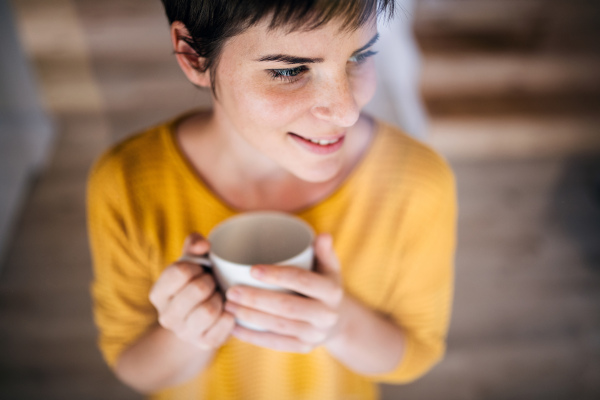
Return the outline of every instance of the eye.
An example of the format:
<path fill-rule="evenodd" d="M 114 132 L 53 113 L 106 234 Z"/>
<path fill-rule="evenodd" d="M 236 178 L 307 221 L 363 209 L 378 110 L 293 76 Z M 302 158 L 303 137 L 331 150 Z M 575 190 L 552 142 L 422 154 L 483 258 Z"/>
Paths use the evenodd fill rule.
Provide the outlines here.
<path fill-rule="evenodd" d="M 375 51 L 371 51 L 371 50 L 366 52 L 355 55 L 349 58 L 349 61 L 355 63 L 359 65 L 366 61 L 368 58 L 373 56 L 378 53 Z"/>
<path fill-rule="evenodd" d="M 268 70 L 268 71 L 273 79 L 286 80 L 284 81 L 293 82 L 299 79 L 299 76 L 309 69 L 305 66 L 300 66 L 295 68 L 283 69 L 272 69 Z"/>

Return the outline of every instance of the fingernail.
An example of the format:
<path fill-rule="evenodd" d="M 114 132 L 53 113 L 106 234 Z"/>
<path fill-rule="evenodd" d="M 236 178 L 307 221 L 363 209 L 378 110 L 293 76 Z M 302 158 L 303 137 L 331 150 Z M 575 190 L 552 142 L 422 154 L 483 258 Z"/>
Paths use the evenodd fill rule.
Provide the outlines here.
<path fill-rule="evenodd" d="M 227 299 L 231 300 L 236 301 L 241 299 L 241 293 L 238 289 L 232 288 L 234 289 L 229 289 L 226 293 L 226 295 Z"/>
<path fill-rule="evenodd" d="M 253 277 L 258 278 L 260 278 L 264 276 L 265 271 L 263 267 L 261 266 L 253 266 L 251 269 L 251 273 Z"/>

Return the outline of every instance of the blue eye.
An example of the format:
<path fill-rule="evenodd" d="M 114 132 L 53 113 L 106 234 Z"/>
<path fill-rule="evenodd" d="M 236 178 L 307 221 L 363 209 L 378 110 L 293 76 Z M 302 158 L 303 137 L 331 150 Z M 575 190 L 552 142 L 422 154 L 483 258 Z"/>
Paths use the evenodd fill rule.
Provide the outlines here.
<path fill-rule="evenodd" d="M 272 69 L 268 70 L 268 71 L 273 79 L 278 79 L 290 81 L 295 81 L 298 76 L 304 72 L 308 71 L 308 69 L 305 65 L 293 68 L 285 69 Z"/>
<path fill-rule="evenodd" d="M 365 61 L 370 57 L 378 53 L 375 51 L 370 51 L 372 50 L 356 55 L 355 55 L 349 58 L 349 61 L 357 64 L 361 64 Z"/>

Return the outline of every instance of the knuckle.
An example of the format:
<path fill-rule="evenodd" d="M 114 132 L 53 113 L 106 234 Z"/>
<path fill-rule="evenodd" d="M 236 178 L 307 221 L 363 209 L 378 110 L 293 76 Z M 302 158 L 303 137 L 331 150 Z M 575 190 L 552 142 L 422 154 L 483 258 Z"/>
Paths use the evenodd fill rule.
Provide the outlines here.
<path fill-rule="evenodd" d="M 187 295 L 186 297 L 192 302 L 198 302 L 202 300 L 205 295 L 205 293 L 207 290 L 203 283 L 193 282 L 194 283 L 190 283 L 189 287 L 186 289 Z"/>
<path fill-rule="evenodd" d="M 316 335 L 315 336 L 315 343 L 320 343 L 324 342 L 327 338 L 328 337 L 328 333 L 324 331 L 317 331 Z"/>
<path fill-rule="evenodd" d="M 189 330 L 196 332 L 203 332 L 205 328 L 206 322 L 201 312 L 198 312 L 198 310 L 196 310 L 190 314 L 186 320 L 186 324 Z"/>
<path fill-rule="evenodd" d="M 186 279 L 186 280 L 190 279 L 193 275 L 193 270 L 192 265 L 188 263 L 183 261 L 180 261 L 173 264 L 173 275 L 174 275 L 179 279 Z"/>
<path fill-rule="evenodd" d="M 172 318 L 168 315 L 163 315 L 160 315 L 158 319 L 160 325 L 168 329 L 171 329 L 174 324 Z"/>
<path fill-rule="evenodd" d="M 316 345 L 323 342 L 326 338 L 327 337 L 326 333 L 323 332 L 318 330 L 313 330 L 305 335 L 304 339 L 304 343 L 305 342 L 312 345 Z"/>
<path fill-rule="evenodd" d="M 206 315 L 208 319 L 213 320 L 218 316 L 218 310 L 216 306 L 211 304 L 207 304 L 205 308 L 205 315 Z"/>
<path fill-rule="evenodd" d="M 305 271 L 298 268 L 294 268 L 294 273 L 291 277 L 302 287 L 309 287 L 311 284 L 311 278 L 310 274 Z"/>
<path fill-rule="evenodd" d="M 336 325 L 339 319 L 339 315 L 337 313 L 330 311 L 326 311 L 328 312 L 323 313 L 321 317 L 319 323 L 320 321 L 319 325 L 326 328 L 330 328 Z"/>
<path fill-rule="evenodd" d="M 274 325 L 275 325 L 275 329 L 279 330 L 278 331 L 286 333 L 290 331 L 290 323 L 286 320 L 281 318 L 277 318 Z"/>
<path fill-rule="evenodd" d="M 222 308 L 224 305 L 224 300 L 222 295 L 219 291 L 215 291 L 212 295 L 210 300 L 215 302 L 217 304 Z"/>
<path fill-rule="evenodd" d="M 207 335 L 202 340 L 206 346 L 212 349 L 213 348 L 218 347 L 220 343 L 219 342 L 220 340 L 221 339 L 216 336 L 211 335 Z"/>
<path fill-rule="evenodd" d="M 225 326 L 226 330 L 228 330 L 232 329 L 235 324 L 235 318 L 232 314 L 228 313 L 223 313 L 221 317 L 223 320 L 224 321 L 223 324 Z"/>
<path fill-rule="evenodd" d="M 203 335 L 202 339 L 206 345 L 212 348 L 218 348 L 227 340 L 229 331 L 232 329 L 235 323 L 233 316 L 226 314 L 222 314 L 222 315 L 215 325 Z"/>
<path fill-rule="evenodd" d="M 339 320 L 340 317 L 338 313 L 331 313 L 331 315 L 329 319 L 328 327 L 330 328 L 338 324 Z"/>
<path fill-rule="evenodd" d="M 192 288 L 193 295 L 197 298 L 201 298 L 206 296 L 211 293 L 214 289 L 214 284 L 212 280 L 204 277 L 208 275 L 202 275 L 202 276 L 192 281 L 190 284 Z"/>
<path fill-rule="evenodd" d="M 242 304 L 249 307 L 255 307 L 257 304 L 257 295 L 254 290 L 253 288 L 245 288 L 242 292 L 241 299 L 238 301 Z"/>
<path fill-rule="evenodd" d="M 222 307 L 221 303 L 212 301 L 206 304 L 205 308 L 205 312 L 208 317 L 211 321 L 217 318 L 221 312 Z"/>
<path fill-rule="evenodd" d="M 190 337 L 187 333 L 183 332 L 183 333 L 181 332 L 173 331 L 176 337 L 185 342 L 193 342 L 193 337 Z"/>
<path fill-rule="evenodd" d="M 222 335 L 224 336 L 218 337 L 215 339 L 215 343 L 214 347 L 216 348 L 220 347 L 227 341 L 228 337 L 227 335 Z"/>
<path fill-rule="evenodd" d="M 297 308 L 296 304 L 290 296 L 281 296 L 278 301 L 278 304 L 281 311 L 287 315 L 295 315 Z"/>
<path fill-rule="evenodd" d="M 204 351 L 211 350 L 212 348 L 203 337 L 200 338 L 195 340 L 194 343 L 196 346 L 198 348 Z"/>
<path fill-rule="evenodd" d="M 330 300 L 331 304 L 336 306 L 339 305 L 342 300 L 344 293 L 343 289 L 341 287 L 337 286 L 331 291 Z"/>
<path fill-rule="evenodd" d="M 153 288 L 150 292 L 148 297 L 150 302 L 156 307 L 158 304 L 160 300 L 159 295 L 158 297 L 157 291 Z"/>

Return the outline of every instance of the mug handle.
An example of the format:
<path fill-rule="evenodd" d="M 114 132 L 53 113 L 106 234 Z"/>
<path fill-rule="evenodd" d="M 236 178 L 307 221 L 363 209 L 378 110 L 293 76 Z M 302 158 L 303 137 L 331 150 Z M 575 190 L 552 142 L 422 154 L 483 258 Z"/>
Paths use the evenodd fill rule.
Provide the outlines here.
<path fill-rule="evenodd" d="M 212 268 L 213 264 L 211 260 L 206 256 L 205 256 L 204 256 L 183 255 L 176 261 L 178 262 L 183 261 L 201 265 L 205 267 Z"/>

